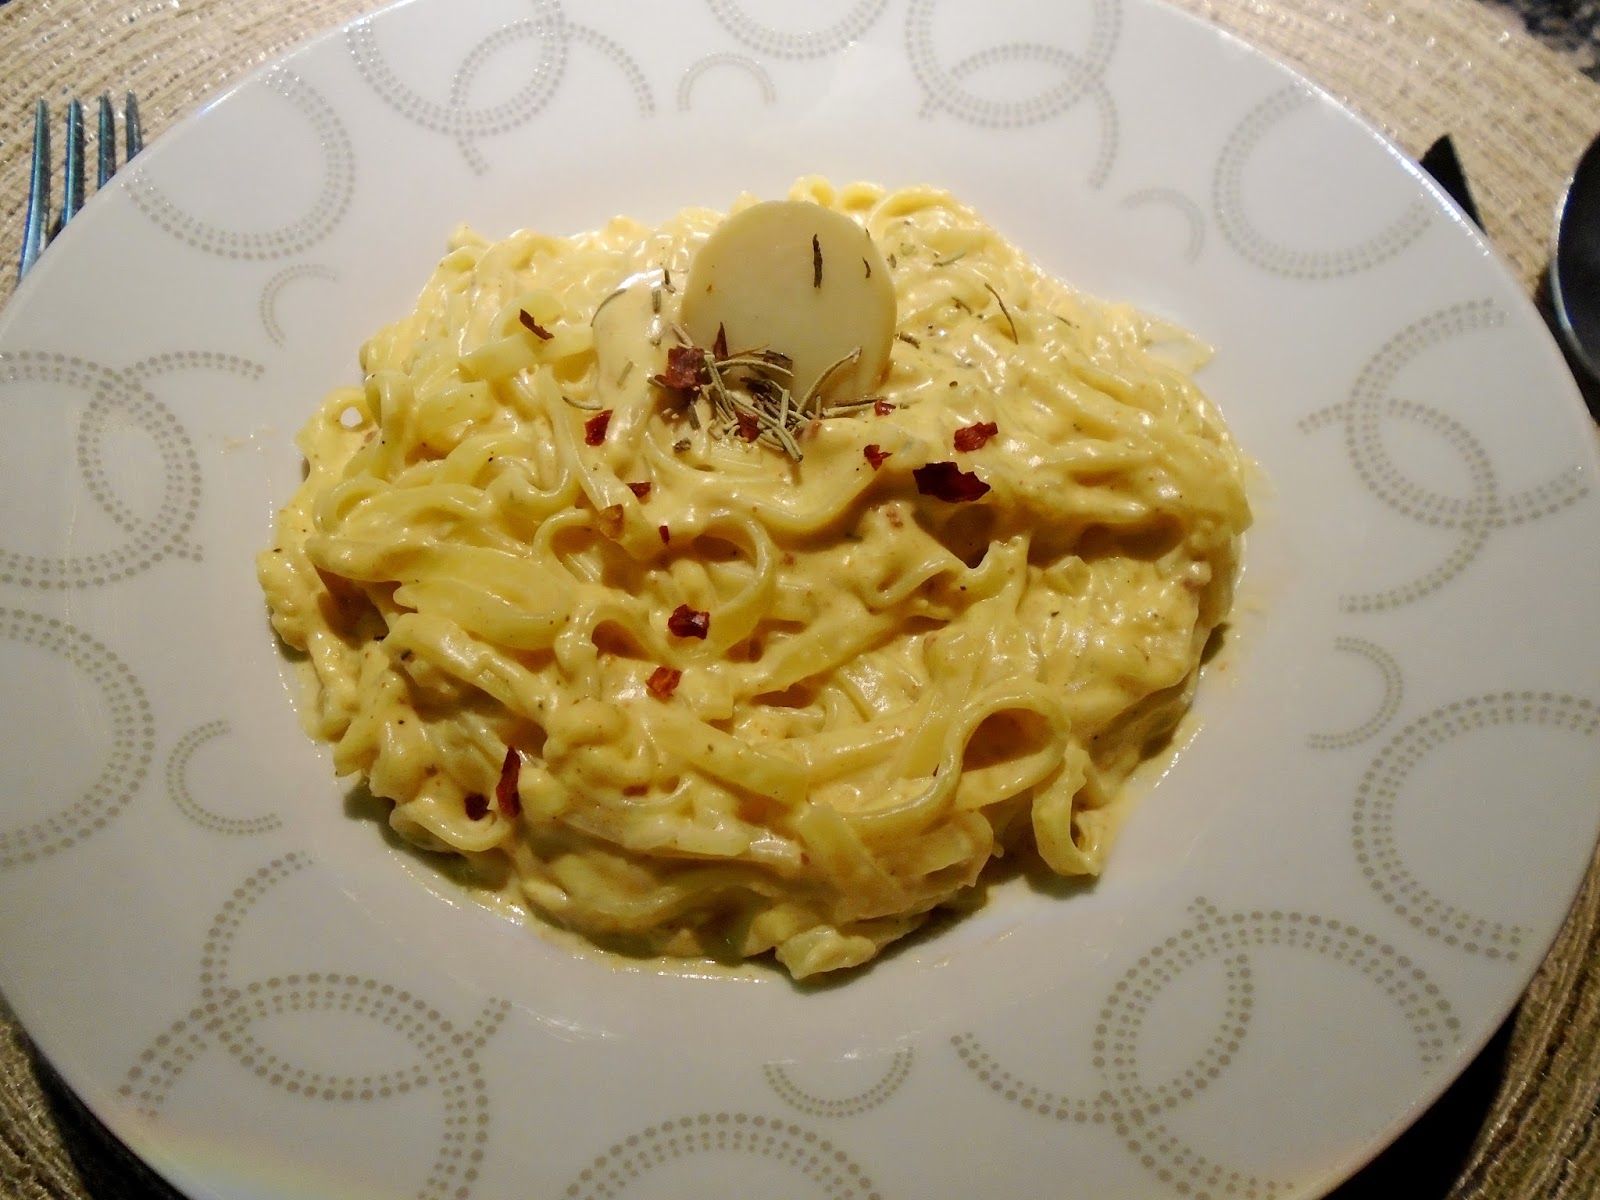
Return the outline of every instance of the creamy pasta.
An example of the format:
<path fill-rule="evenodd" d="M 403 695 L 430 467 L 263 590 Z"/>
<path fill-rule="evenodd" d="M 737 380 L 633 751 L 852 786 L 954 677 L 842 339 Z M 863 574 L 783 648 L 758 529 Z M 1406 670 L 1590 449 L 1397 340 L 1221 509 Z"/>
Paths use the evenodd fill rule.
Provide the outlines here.
<path fill-rule="evenodd" d="M 819 294 L 826 270 L 872 277 L 874 260 L 892 288 L 893 348 L 883 375 L 825 396 L 861 354 L 801 395 L 780 347 L 740 345 L 736 328 L 694 348 L 680 319 L 696 256 L 723 218 L 692 208 L 653 228 L 624 218 L 571 238 L 524 231 L 494 243 L 461 229 L 411 312 L 362 347 L 363 385 L 332 392 L 298 437 L 309 470 L 257 564 L 276 631 L 308 664 L 303 723 L 333 746 L 336 769 L 393 803 L 391 824 L 413 843 L 507 868 L 531 907 L 557 923 L 629 951 L 738 959 L 771 952 L 797 978 L 857 965 L 971 891 L 992 858 L 1033 854 L 1064 877 L 1100 872 L 1126 777 L 1187 710 L 1208 636 L 1227 614 L 1248 509 L 1235 447 L 1191 377 L 1193 342 L 1125 305 L 1098 303 L 1049 278 L 968 209 L 940 191 L 801 181 L 791 196 L 845 215 L 864 232 L 861 262 L 814 259 Z"/>

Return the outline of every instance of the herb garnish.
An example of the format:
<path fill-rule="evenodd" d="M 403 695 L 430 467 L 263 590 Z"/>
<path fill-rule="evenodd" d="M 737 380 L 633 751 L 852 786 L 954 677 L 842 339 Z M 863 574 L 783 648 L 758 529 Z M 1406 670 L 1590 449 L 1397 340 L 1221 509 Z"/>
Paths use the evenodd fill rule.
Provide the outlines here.
<path fill-rule="evenodd" d="M 798 440 L 816 420 L 844 415 L 874 402 L 869 398 L 824 406 L 822 395 L 831 379 L 841 370 L 858 362 L 862 350 L 858 346 L 827 367 L 797 401 L 788 386 L 793 377 L 793 360 L 783 353 L 764 348 L 726 352 L 726 331 L 721 328 L 712 352 L 691 344 L 669 348 L 667 369 L 651 378 L 651 382 L 687 401 L 686 415 L 695 429 L 701 428 L 700 400 L 706 401 L 712 434 L 723 437 L 736 435 L 748 441 L 761 442 L 782 451 L 798 462 L 804 457 Z"/>
<path fill-rule="evenodd" d="M 1015 343 L 1020 344 L 1017 327 L 1003 299 L 993 286 L 985 282 L 984 286 L 995 299 L 1010 328 L 1012 339 Z"/>
<path fill-rule="evenodd" d="M 813 267 L 813 288 L 821 288 L 823 275 L 823 258 L 820 243 L 819 236 L 814 234 L 811 243 Z"/>
<path fill-rule="evenodd" d="M 507 817 L 514 818 L 521 813 L 520 795 L 518 790 L 521 761 L 520 755 L 514 747 L 508 747 L 502 766 L 500 776 L 496 786 L 496 797 L 499 809 Z"/>
<path fill-rule="evenodd" d="M 555 336 L 549 331 L 540 325 L 534 317 L 524 309 L 519 309 L 519 319 L 521 324 L 541 340 L 549 341 Z"/>

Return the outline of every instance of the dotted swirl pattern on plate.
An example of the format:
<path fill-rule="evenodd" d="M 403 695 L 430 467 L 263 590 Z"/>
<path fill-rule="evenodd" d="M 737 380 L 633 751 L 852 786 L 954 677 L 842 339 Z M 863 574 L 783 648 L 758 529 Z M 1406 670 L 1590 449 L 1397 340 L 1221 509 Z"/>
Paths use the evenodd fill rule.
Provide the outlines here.
<path fill-rule="evenodd" d="M 322 157 L 322 178 L 317 196 L 304 214 L 270 230 L 230 229 L 191 214 L 159 184 L 148 167 L 138 166 L 122 174 L 129 194 L 141 211 L 169 234 L 193 248 L 227 259 L 258 261 L 294 257 L 322 241 L 341 223 L 350 206 L 355 184 L 355 158 L 352 140 L 346 127 L 326 98 L 288 68 L 275 68 L 257 85 L 287 101 L 311 129 Z"/>
<path fill-rule="evenodd" d="M 54 616 L 7 608 L 0 610 L 0 641 L 41 648 L 59 657 L 86 677 L 110 714 L 109 743 L 97 778 L 81 795 L 54 814 L 17 827 L 0 830 L 0 872 L 62 852 L 103 830 L 137 796 L 151 763 L 156 737 L 153 710 L 144 688 L 127 665 L 103 643 Z"/>
<path fill-rule="evenodd" d="M 939 61 L 934 30 L 938 0 L 911 0 L 906 23 L 906 49 L 924 97 L 923 116 L 943 111 L 978 127 L 1012 130 L 1049 121 L 1070 111 L 1086 97 L 1095 105 L 1100 134 L 1098 151 L 1090 164 L 1087 181 L 1090 188 L 1100 188 L 1109 176 L 1119 148 L 1120 123 L 1114 98 L 1103 79 L 1118 44 L 1122 20 L 1121 0 L 1090 0 L 1091 27 L 1086 51 L 1080 56 L 1056 46 L 1027 42 L 1004 42 L 975 51 L 947 67 Z M 1023 100 L 1000 100 L 978 94 L 966 82 L 976 74 L 1024 63 L 1038 63 L 1054 68 L 1063 80 Z"/>
<path fill-rule="evenodd" d="M 761 1114 L 721 1111 L 672 1117 L 618 1140 L 591 1161 L 565 1189 L 564 1195 L 572 1200 L 608 1200 L 625 1195 L 639 1178 L 671 1162 L 698 1157 L 749 1156 L 774 1161 L 806 1181 L 811 1195 L 827 1200 L 884 1200 L 868 1175 L 847 1153 L 822 1136 L 795 1123 Z"/>
<path fill-rule="evenodd" d="M 1370 641 L 1345 635 L 1335 640 L 1334 649 L 1363 659 L 1376 668 L 1381 680 L 1381 695 L 1379 703 L 1370 718 L 1346 730 L 1332 733 L 1319 732 L 1308 735 L 1306 744 L 1314 750 L 1342 750 L 1361 744 L 1376 736 L 1393 718 L 1400 708 L 1404 695 L 1403 675 L 1400 666 L 1392 654 Z"/>
<path fill-rule="evenodd" d="M 1261 1200 L 1280 1195 L 1290 1185 L 1232 1169 L 1194 1150 L 1162 1123 L 1159 1117 L 1212 1085 L 1234 1061 L 1246 1035 L 1254 1005 L 1251 950 L 1281 946 L 1311 953 L 1354 971 L 1382 989 L 1409 1025 L 1418 1062 L 1425 1067 L 1438 1061 L 1459 1036 L 1461 1020 L 1422 966 L 1387 942 L 1353 924 L 1311 913 L 1279 910 L 1224 913 L 1202 897 L 1191 905 L 1192 924 L 1149 949 L 1114 985 L 1101 1010 L 1094 1031 L 1094 1066 L 1106 1086 L 1092 1098 L 1074 1097 L 1028 1081 L 996 1061 L 976 1032 L 957 1034 L 950 1041 L 962 1065 L 994 1094 L 1032 1114 L 1059 1122 L 1110 1126 L 1127 1151 L 1160 1181 L 1197 1200 L 1217 1200 L 1226 1194 Z M 1152 1002 L 1192 965 L 1219 958 L 1226 969 L 1226 997 L 1215 1035 L 1195 1063 L 1155 1087 L 1144 1081 L 1137 1066 L 1142 1035 Z"/>
<path fill-rule="evenodd" d="M 1592 739 L 1600 730 L 1600 708 L 1587 698 L 1549 692 L 1507 691 L 1468 698 L 1441 707 L 1410 723 L 1384 746 L 1361 778 L 1352 808 L 1351 843 L 1363 877 L 1386 905 L 1418 932 L 1468 953 L 1515 961 L 1528 932 L 1512 923 L 1471 914 L 1445 901 L 1421 881 L 1403 859 L 1395 833 L 1395 813 L 1409 775 L 1432 753 L 1458 738 L 1493 727 L 1534 726 L 1563 730 Z"/>
<path fill-rule="evenodd" d="M 719 68 L 731 68 L 749 76 L 754 81 L 764 105 L 769 107 L 776 103 L 777 97 L 775 85 L 769 72 L 756 60 L 744 55 L 727 52 L 718 52 L 699 59 L 684 71 L 677 89 L 677 107 L 680 112 L 692 111 L 693 103 L 693 91 L 700 78 L 709 71 Z"/>
<path fill-rule="evenodd" d="M 76 426 L 76 466 L 89 496 L 126 536 L 117 549 L 94 554 L 57 557 L 41 556 L 0 549 L 0 583 L 15 583 L 27 588 L 64 589 L 102 586 L 143 572 L 170 557 L 198 559 L 201 551 L 188 540 L 201 500 L 201 477 L 194 443 L 172 410 L 151 394 L 145 380 L 174 369 L 209 368 L 247 370 L 245 362 L 228 355 L 182 353 L 153 356 L 120 371 L 74 356 L 52 352 L 13 350 L 0 352 L 0 388 L 19 388 L 26 397 L 28 384 L 67 385 L 89 396 Z M 154 443 L 161 460 L 163 488 L 157 511 L 149 518 L 134 512 L 118 495 L 107 473 L 106 439 L 115 417 L 144 433 Z"/>
<path fill-rule="evenodd" d="M 1457 532 L 1458 542 L 1443 561 L 1409 582 L 1377 591 L 1344 595 L 1339 603 L 1346 612 L 1376 612 L 1406 606 L 1434 593 L 1462 575 L 1477 558 L 1494 532 L 1547 517 L 1586 498 L 1590 489 L 1578 467 L 1559 472 L 1540 486 L 1503 495 L 1498 474 L 1483 443 L 1464 423 L 1440 408 L 1394 397 L 1390 391 L 1402 370 L 1423 353 L 1472 333 L 1496 330 L 1505 325 L 1505 312 L 1490 300 L 1474 300 L 1453 305 L 1413 322 L 1388 341 L 1359 372 L 1348 399 L 1306 416 L 1299 425 L 1306 434 L 1337 424 L 1342 427 L 1345 451 L 1360 481 L 1377 500 L 1396 513 L 1422 525 Z M 1466 470 L 1471 492 L 1465 497 L 1445 495 L 1414 482 L 1384 444 L 1381 427 L 1386 419 L 1410 422 L 1433 433 L 1458 456 Z"/>
<path fill-rule="evenodd" d="M 617 40 L 570 20 L 556 0 L 534 0 L 535 16 L 495 28 L 469 49 L 450 81 L 447 102 L 433 101 L 399 76 L 382 52 L 373 20 L 358 21 L 346 34 L 347 49 L 364 81 L 387 106 L 415 125 L 452 138 L 471 170 L 480 175 L 488 172 L 491 164 L 477 144 L 481 139 L 506 134 L 530 122 L 549 104 L 564 80 L 572 45 L 590 48 L 617 66 L 642 118 L 656 112 L 654 94 L 640 64 Z M 539 61 L 520 72 L 527 81 L 505 100 L 474 106 L 469 99 L 478 78 L 497 54 L 523 43 L 538 44 Z"/>
<path fill-rule="evenodd" d="M 837 54 L 846 49 L 876 23 L 888 6 L 888 0 L 858 0 L 847 13 L 833 24 L 820 29 L 800 32 L 789 32 L 775 29 L 754 19 L 737 0 L 705 0 L 710 13 L 725 30 L 740 42 L 756 52 L 782 59 L 818 59 Z"/>
<path fill-rule="evenodd" d="M 902 1087 L 910 1073 L 915 1054 L 910 1046 L 895 1050 L 882 1077 L 869 1087 L 850 1095 L 837 1097 L 818 1095 L 795 1082 L 793 1069 L 785 1063 L 767 1063 L 763 1068 L 764 1078 L 773 1091 L 789 1106 L 810 1116 L 833 1118 L 844 1118 L 858 1116 L 882 1105 Z"/>
<path fill-rule="evenodd" d="M 472 1024 L 461 1029 L 421 998 L 372 977 L 338 971 L 310 970 L 245 981 L 235 980 L 231 961 L 239 932 L 247 917 L 273 890 L 310 866 L 309 857 L 296 851 L 270 861 L 241 883 L 216 913 L 203 947 L 196 1005 L 157 1036 L 139 1053 L 118 1090 L 148 1119 L 156 1121 L 174 1086 L 212 1046 L 222 1048 L 238 1068 L 288 1095 L 328 1104 L 376 1103 L 420 1089 L 435 1089 L 444 1103 L 438 1149 L 417 1200 L 465 1200 L 478 1177 L 488 1142 L 492 1110 L 478 1057 L 505 1020 L 510 1006 L 502 1001 L 490 1001 Z M 253 1035 L 252 1027 L 283 1014 L 327 1013 L 360 1018 L 396 1032 L 412 1045 L 418 1060 L 399 1069 L 360 1075 L 332 1074 L 273 1052 Z"/>
<path fill-rule="evenodd" d="M 168 793 L 178 811 L 196 825 L 212 832 L 233 836 L 251 836 L 276 830 L 282 826 L 282 820 L 274 813 L 245 819 L 216 813 L 197 798 L 188 781 L 189 765 L 196 752 L 205 744 L 229 733 L 231 728 L 226 720 L 215 720 L 202 725 L 185 734 L 169 754 L 166 771 Z"/>
<path fill-rule="evenodd" d="M 1316 107 L 1318 98 L 1305 86 L 1297 83 L 1274 92 L 1252 109 L 1229 136 L 1218 159 L 1213 179 L 1212 200 L 1218 226 L 1224 240 L 1247 260 L 1265 272 L 1292 279 L 1323 282 L 1372 269 L 1398 255 L 1424 234 L 1432 221 L 1432 207 L 1420 198 L 1408 202 L 1403 211 L 1385 228 L 1366 239 L 1338 249 L 1303 249 L 1285 245 L 1264 233 L 1255 225 L 1244 199 L 1244 177 L 1263 140 L 1273 129 L 1299 112 Z"/>
<path fill-rule="evenodd" d="M 1183 260 L 1190 263 L 1198 260 L 1204 248 L 1206 227 L 1204 212 L 1196 202 L 1179 190 L 1168 187 L 1150 187 L 1130 193 L 1121 200 L 1122 207 L 1133 210 L 1154 206 L 1167 208 L 1178 213 L 1187 227 L 1187 237 L 1184 245 Z"/>

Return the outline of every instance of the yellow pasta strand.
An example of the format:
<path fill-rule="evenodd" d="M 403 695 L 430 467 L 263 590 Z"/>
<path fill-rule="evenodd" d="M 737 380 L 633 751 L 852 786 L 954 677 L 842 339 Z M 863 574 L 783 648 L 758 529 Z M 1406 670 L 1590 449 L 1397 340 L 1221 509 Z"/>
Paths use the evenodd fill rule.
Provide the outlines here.
<path fill-rule="evenodd" d="M 900 332 L 877 403 L 815 421 L 800 434 L 801 461 L 714 427 L 700 408 L 659 386 L 689 265 L 721 215 L 691 208 L 654 229 L 623 219 L 570 239 L 524 232 L 495 243 L 460 229 L 412 311 L 362 347 L 363 386 L 331 392 L 297 439 L 309 467 L 257 568 L 277 633 L 306 657 L 305 727 L 335 745 L 335 767 L 393 803 L 392 825 L 421 847 L 502 863 L 536 911 L 602 942 L 638 951 L 737 958 L 770 953 L 797 978 L 859 965 L 970 890 L 997 853 L 1035 854 L 1061 875 L 1097 874 L 1109 849 L 1126 777 L 1188 709 L 1206 640 L 1227 613 L 1248 511 L 1237 454 L 1217 414 L 1169 350 L 1181 335 L 1124 305 L 1098 303 L 1049 278 L 969 209 L 934 188 L 885 189 L 802 179 L 790 194 L 843 212 L 863 227 L 892 269 Z M 923 494 L 916 470 L 948 462 L 989 487 L 970 503 Z M 956 431 L 995 426 L 985 444 L 960 448 Z"/>

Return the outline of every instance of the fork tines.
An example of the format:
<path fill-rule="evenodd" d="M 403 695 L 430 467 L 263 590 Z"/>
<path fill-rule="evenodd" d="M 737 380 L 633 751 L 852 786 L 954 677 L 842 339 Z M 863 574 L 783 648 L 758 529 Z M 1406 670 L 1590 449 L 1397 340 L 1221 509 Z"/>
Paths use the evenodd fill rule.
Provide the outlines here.
<path fill-rule="evenodd" d="M 18 279 L 26 274 L 46 245 L 80 210 L 85 200 L 85 142 L 83 105 L 75 98 L 67 108 L 65 161 L 63 171 L 64 196 L 59 214 L 51 220 L 51 155 L 48 105 L 42 98 L 36 105 L 29 193 Z M 104 93 L 98 99 L 96 188 L 105 186 L 117 169 L 116 115 L 110 97 Z M 130 92 L 125 95 L 122 119 L 126 160 L 136 155 L 143 145 L 136 97 Z"/>

